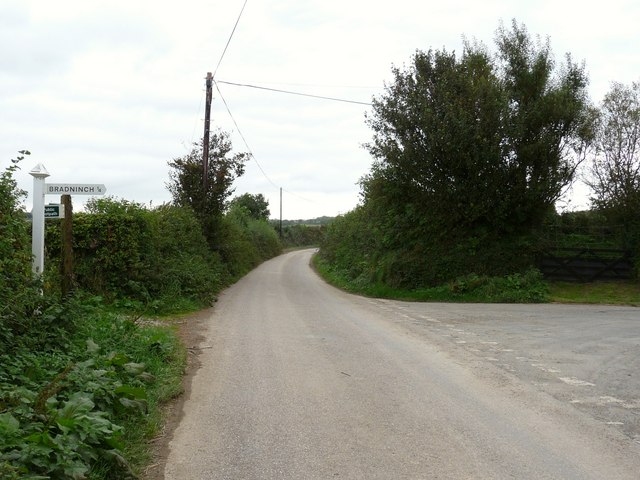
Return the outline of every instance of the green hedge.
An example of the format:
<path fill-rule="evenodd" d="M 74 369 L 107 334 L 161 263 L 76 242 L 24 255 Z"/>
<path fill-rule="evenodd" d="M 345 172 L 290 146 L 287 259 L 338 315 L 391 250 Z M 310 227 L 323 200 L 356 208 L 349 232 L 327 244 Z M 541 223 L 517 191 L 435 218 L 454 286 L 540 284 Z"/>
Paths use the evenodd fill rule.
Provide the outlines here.
<path fill-rule="evenodd" d="M 127 299 L 162 308 L 177 298 L 188 298 L 201 303 L 210 302 L 217 291 L 230 282 L 249 271 L 261 262 L 280 253 L 281 246 L 276 234 L 266 221 L 238 217 L 233 212 L 217 220 L 220 243 L 217 251 L 210 250 L 197 217 L 190 208 L 164 205 L 152 209 L 133 202 L 108 198 L 88 202 L 87 211 L 74 214 L 73 222 L 74 274 L 76 285 L 81 289 L 104 297 L 108 300 Z M 60 235 L 60 221 L 47 223 L 47 258 L 46 269 L 47 287 L 55 289 L 59 279 L 61 246 Z"/>

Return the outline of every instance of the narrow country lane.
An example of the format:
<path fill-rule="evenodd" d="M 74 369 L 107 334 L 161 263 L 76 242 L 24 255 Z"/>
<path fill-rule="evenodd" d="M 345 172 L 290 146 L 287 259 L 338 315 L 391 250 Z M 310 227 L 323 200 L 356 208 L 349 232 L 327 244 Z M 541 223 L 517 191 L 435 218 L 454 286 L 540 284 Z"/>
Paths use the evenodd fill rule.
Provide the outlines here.
<path fill-rule="evenodd" d="M 459 345 L 450 332 L 463 332 L 452 321 L 447 325 L 445 306 L 398 304 L 345 294 L 325 284 L 310 268 L 311 249 L 286 254 L 264 264 L 223 293 L 207 323 L 200 360 L 202 366 L 195 375 L 182 420 L 173 435 L 165 469 L 165 480 L 254 479 L 546 479 L 607 480 L 640 478 L 640 444 L 632 434 L 569 401 L 571 390 L 584 387 L 547 379 L 558 391 L 546 389 L 539 377 L 533 382 L 514 368 L 511 372 L 496 363 L 501 358 L 486 358 L 467 347 L 471 335 L 481 335 L 477 325 Z M 640 413 L 640 403 L 625 410 L 632 422 Z M 467 307 L 472 317 L 474 307 L 486 317 L 491 306 Z M 494 315 L 512 319 L 517 317 L 511 310 Z M 501 356 L 513 355 L 514 347 L 502 349 Z M 513 331 L 508 338 L 527 335 Z M 484 347 L 498 342 L 483 342 Z"/>

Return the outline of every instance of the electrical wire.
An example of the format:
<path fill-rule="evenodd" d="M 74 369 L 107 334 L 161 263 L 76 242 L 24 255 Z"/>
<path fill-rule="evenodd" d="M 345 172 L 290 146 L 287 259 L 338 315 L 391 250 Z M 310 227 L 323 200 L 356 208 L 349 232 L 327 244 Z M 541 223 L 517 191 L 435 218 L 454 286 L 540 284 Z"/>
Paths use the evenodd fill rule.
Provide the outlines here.
<path fill-rule="evenodd" d="M 304 197 L 300 195 L 289 191 L 283 188 L 283 192 L 300 199 L 310 203 L 316 203 L 315 201 Z"/>
<path fill-rule="evenodd" d="M 236 21 L 231 33 L 226 44 L 218 63 L 215 69 L 213 74 L 213 78 L 215 78 L 218 69 L 224 57 L 232 39 L 245 8 L 248 0 L 245 1 Z"/>
<path fill-rule="evenodd" d="M 324 96 L 309 94 L 298 92 L 254 85 L 248 84 L 244 84 L 219 80 L 218 83 L 242 87 L 252 88 L 286 94 L 295 95 L 314 98 L 327 100 L 361 105 L 372 106 L 372 104 L 368 102 L 364 102 Z"/>
<path fill-rule="evenodd" d="M 198 112 L 195 122 L 194 120 L 194 125 L 191 137 L 191 139 L 190 143 L 193 144 L 194 142 L 195 134 L 197 126 L 198 126 L 199 120 L 201 118 L 199 112 L 201 112 L 203 100 L 203 99 L 205 95 L 204 89 L 201 93 L 200 99 L 198 107 Z"/>
<path fill-rule="evenodd" d="M 332 84 L 310 83 L 289 82 L 285 82 L 277 81 L 279 82 L 266 81 L 252 80 L 247 82 L 247 83 L 263 85 L 277 85 L 290 87 L 293 86 L 297 87 L 318 88 L 330 88 L 349 89 L 370 90 L 379 90 L 383 88 L 382 86 L 378 85 L 344 85 Z"/>
<path fill-rule="evenodd" d="M 291 195 L 296 196 L 306 201 L 313 202 L 301 196 L 288 191 L 274 183 L 266 173 L 256 158 L 232 113 L 219 87 L 218 83 L 215 79 L 216 74 L 220 66 L 230 44 L 248 1 L 249 0 L 245 0 L 234 26 L 213 74 L 214 83 L 219 94 L 231 119 L 234 124 L 248 151 L 250 157 L 256 164 L 267 181 L 276 188 Z M 225 84 L 229 82 L 221 82 Z"/>
<path fill-rule="evenodd" d="M 221 92 L 218 85 L 218 82 L 214 80 L 214 83 L 219 94 L 221 99 L 222 100 L 229 115 L 234 124 L 248 151 L 250 156 L 254 161 L 262 173 L 265 178 L 276 188 L 281 188 L 273 182 L 266 173 L 260 164 L 257 160 L 250 147 L 245 137 L 239 127 L 239 126 L 230 110 L 229 106 Z"/>
<path fill-rule="evenodd" d="M 257 160 L 250 147 L 245 137 L 240 129 L 238 124 L 230 110 L 229 106 L 224 97 L 218 85 L 218 82 L 214 80 L 214 83 L 222 101 L 229 115 L 237 130 L 247 149 L 252 160 L 255 162 L 262 174 L 269 183 L 277 189 L 282 189 L 282 191 L 288 194 L 299 198 L 303 200 L 311 203 L 315 203 L 314 201 L 306 198 L 298 194 L 289 191 L 275 184 L 266 173 L 260 164 Z"/>

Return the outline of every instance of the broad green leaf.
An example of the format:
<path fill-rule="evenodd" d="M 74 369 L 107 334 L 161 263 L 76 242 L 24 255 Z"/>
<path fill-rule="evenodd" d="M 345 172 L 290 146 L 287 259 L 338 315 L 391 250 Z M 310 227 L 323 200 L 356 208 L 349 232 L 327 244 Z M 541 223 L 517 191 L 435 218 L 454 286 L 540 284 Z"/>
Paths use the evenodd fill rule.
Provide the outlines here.
<path fill-rule="evenodd" d="M 87 348 L 87 352 L 90 353 L 95 353 L 99 351 L 100 350 L 100 346 L 93 341 L 93 339 L 89 338 L 86 340 Z"/>
<path fill-rule="evenodd" d="M 124 365 L 125 370 L 129 373 L 136 375 L 143 373 L 146 366 L 144 363 L 135 363 L 131 362 Z"/>
<path fill-rule="evenodd" d="M 147 405 L 146 401 L 142 400 L 134 400 L 124 397 L 118 399 L 121 405 L 128 409 L 133 409 L 138 410 L 142 413 L 145 413 L 147 410 Z"/>
<path fill-rule="evenodd" d="M 129 357 L 121 353 L 112 352 L 109 356 L 108 358 L 109 362 L 113 365 L 122 366 L 126 364 L 129 360 Z"/>
<path fill-rule="evenodd" d="M 0 432 L 7 434 L 12 434 L 18 431 L 20 426 L 19 422 L 12 414 L 7 412 L 7 413 L 0 414 Z"/>
<path fill-rule="evenodd" d="M 88 394 L 81 392 L 77 392 L 71 396 L 70 400 L 66 402 L 63 407 L 59 412 L 59 418 L 72 418 L 86 413 L 92 410 L 95 405 Z"/>
<path fill-rule="evenodd" d="M 87 466 L 77 463 L 76 463 L 64 468 L 64 474 L 69 478 L 76 480 L 86 480 L 86 474 L 89 470 Z"/>
<path fill-rule="evenodd" d="M 147 399 L 147 395 L 145 389 L 138 387 L 134 387 L 126 385 L 123 385 L 115 389 L 115 393 L 119 394 L 123 394 L 129 397 L 136 399 Z"/>

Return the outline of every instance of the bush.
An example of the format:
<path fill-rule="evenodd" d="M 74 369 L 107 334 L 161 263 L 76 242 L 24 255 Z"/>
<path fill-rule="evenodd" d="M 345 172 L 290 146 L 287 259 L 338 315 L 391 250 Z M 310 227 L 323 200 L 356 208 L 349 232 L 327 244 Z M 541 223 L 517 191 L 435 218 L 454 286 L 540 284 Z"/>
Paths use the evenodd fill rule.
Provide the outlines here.
<path fill-rule="evenodd" d="M 221 240 L 220 254 L 230 279 L 235 279 L 249 271 L 263 261 L 278 255 L 282 249 L 281 244 L 276 233 L 266 220 L 252 218 L 245 209 L 234 206 L 221 220 L 219 236 Z"/>
<path fill-rule="evenodd" d="M 266 220 L 250 220 L 247 225 L 247 231 L 252 243 L 255 247 L 261 259 L 262 260 L 271 258 L 280 254 L 283 249 L 276 233 Z"/>
<path fill-rule="evenodd" d="M 548 286 L 543 280 L 542 274 L 537 269 L 531 269 L 522 274 L 518 273 L 501 277 L 490 277 L 471 274 L 459 278 L 449 283 L 448 287 L 454 299 L 458 299 L 470 301 L 478 300 L 486 302 L 501 303 L 537 303 L 546 301 L 549 293 Z"/>
<path fill-rule="evenodd" d="M 0 176 L 0 270 L 2 274 L 0 278 L 0 304 L 5 305 L 13 302 L 6 301 L 13 296 L 22 285 L 28 284 L 31 276 L 31 244 L 26 215 L 20 203 L 26 192 L 18 189 L 13 174 L 18 168 L 18 164 L 22 157 L 17 160 L 12 160 L 12 165 L 6 168 Z"/>
<path fill-rule="evenodd" d="M 429 223 L 429 219 L 423 219 L 422 224 L 407 226 L 413 216 L 412 211 L 405 215 L 390 215 L 383 209 L 376 210 L 372 204 L 361 206 L 337 219 L 328 226 L 320 250 L 322 258 L 345 277 L 360 284 L 383 284 L 390 287 L 410 290 L 440 285 L 471 273 L 483 276 L 502 276 L 525 271 L 535 263 L 536 242 L 530 237 L 522 235 L 496 236 L 480 228 L 465 236 L 449 232 L 445 233 L 437 231 L 437 227 Z"/>
<path fill-rule="evenodd" d="M 119 297 L 130 297 L 145 301 L 149 299 L 148 275 L 152 261 L 153 249 L 150 213 L 143 205 L 128 201 L 106 198 L 87 202 L 87 211 L 74 214 L 73 221 L 74 275 L 78 285 L 84 290 L 112 299 Z M 50 253 L 59 261 L 60 247 L 59 234 L 55 241 L 48 242 L 49 249 L 58 248 Z"/>
<path fill-rule="evenodd" d="M 223 265 L 219 257 L 209 251 L 207 243 L 197 218 L 190 209 L 171 205 L 164 205 L 151 211 L 153 245 L 152 249 L 150 281 L 148 288 L 152 296 L 162 298 L 186 297 L 205 303 L 210 303 L 214 295 L 222 286 Z"/>
<path fill-rule="evenodd" d="M 382 250 L 383 239 L 380 234 L 379 225 L 369 209 L 360 206 L 350 212 L 337 218 L 327 226 L 325 234 L 320 245 L 320 254 L 323 260 L 332 265 L 334 269 L 344 273 L 347 278 L 352 279 L 360 278 L 361 282 L 373 281 L 377 278 L 379 270 L 379 256 Z"/>
<path fill-rule="evenodd" d="M 282 233 L 282 242 L 284 246 L 288 248 L 295 247 L 302 247 L 317 246 L 321 244 L 323 239 L 326 228 L 324 225 L 312 225 L 298 224 L 296 225 L 289 225 L 283 226 Z M 279 225 L 272 224 L 275 228 L 279 228 Z"/>
<path fill-rule="evenodd" d="M 130 201 L 107 198 L 88 202 L 88 212 L 74 215 L 74 267 L 76 284 L 81 289 L 104 297 L 109 300 L 128 299 L 141 304 L 164 310 L 179 298 L 191 299 L 202 304 L 209 303 L 222 284 L 223 266 L 220 257 L 210 252 L 199 222 L 190 208 L 165 205 L 152 209 Z M 60 259 L 61 243 L 58 223 L 53 222 L 48 225 L 47 234 L 48 268 L 45 275 L 54 282 Z"/>
<path fill-rule="evenodd" d="M 38 280 L 33 278 L 32 267 L 31 238 L 26 214 L 21 204 L 26 193 L 18 188 L 14 176 L 20 162 L 30 152 L 22 151 L 0 175 L 0 351 L 7 351 L 12 348 L 18 337 L 28 334 L 32 314 L 40 311 L 40 285 Z"/>

